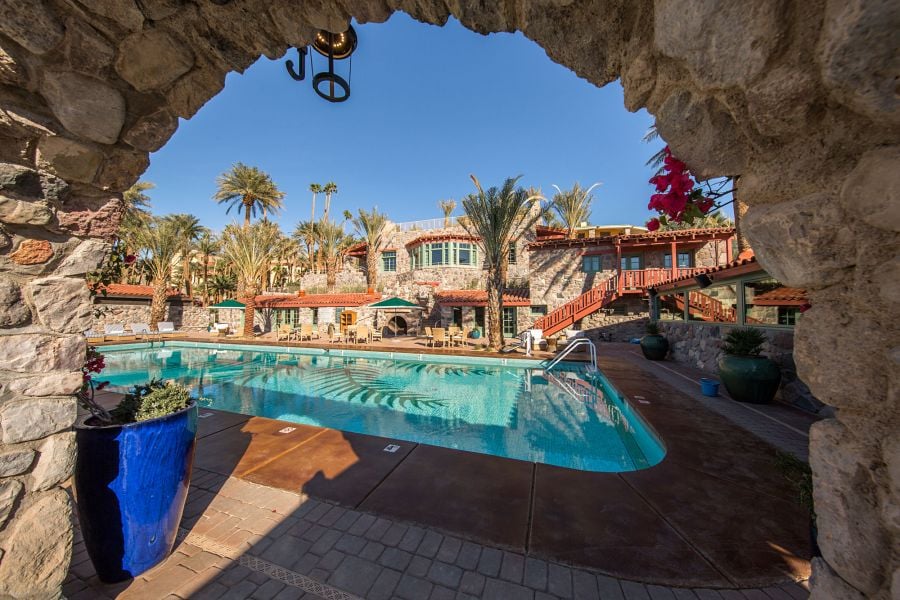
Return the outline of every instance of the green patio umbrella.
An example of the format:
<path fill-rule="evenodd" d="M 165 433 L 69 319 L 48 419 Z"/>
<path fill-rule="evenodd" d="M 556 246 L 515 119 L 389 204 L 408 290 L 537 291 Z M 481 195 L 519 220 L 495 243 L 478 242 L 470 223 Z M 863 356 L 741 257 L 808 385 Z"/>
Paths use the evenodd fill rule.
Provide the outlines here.
<path fill-rule="evenodd" d="M 245 308 L 245 304 L 233 299 L 227 299 L 217 304 L 207 307 L 210 309 L 215 309 L 238 308 Z"/>
<path fill-rule="evenodd" d="M 422 306 L 398 297 L 392 297 L 367 305 L 371 308 L 377 309 L 373 323 L 377 328 L 378 318 L 378 312 L 383 311 L 387 313 L 403 313 L 415 310 L 425 310 Z"/>

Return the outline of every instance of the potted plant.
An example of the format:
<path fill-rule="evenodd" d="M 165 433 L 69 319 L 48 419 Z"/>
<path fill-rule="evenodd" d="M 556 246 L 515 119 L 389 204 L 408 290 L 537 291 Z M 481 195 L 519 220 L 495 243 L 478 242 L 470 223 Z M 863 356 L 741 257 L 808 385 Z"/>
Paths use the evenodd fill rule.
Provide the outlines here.
<path fill-rule="evenodd" d="M 651 321 L 646 324 L 646 334 L 640 340 L 640 345 L 642 352 L 647 359 L 652 360 L 664 360 L 668 354 L 669 346 L 667 339 L 660 333 L 659 328 L 656 322 Z"/>
<path fill-rule="evenodd" d="M 724 337 L 723 355 L 718 361 L 720 378 L 733 399 L 743 402 L 761 404 L 771 402 L 778 390 L 781 378 L 781 371 L 777 364 L 760 354 L 766 339 L 765 334 L 757 328 L 747 327 L 733 329 Z"/>
<path fill-rule="evenodd" d="M 78 515 L 87 550 L 101 580 L 109 583 L 123 581 L 141 574 L 165 559 L 172 550 L 187 496 L 193 460 L 198 417 L 197 402 L 182 385 L 157 381 L 133 388 L 114 409 L 107 411 L 94 400 L 94 390 L 104 388 L 108 382 L 96 382 L 93 377 L 104 368 L 104 357 L 91 346 L 83 369 L 84 382 L 79 398 L 81 405 L 90 413 L 76 423 L 77 460 L 75 470 L 75 487 Z"/>

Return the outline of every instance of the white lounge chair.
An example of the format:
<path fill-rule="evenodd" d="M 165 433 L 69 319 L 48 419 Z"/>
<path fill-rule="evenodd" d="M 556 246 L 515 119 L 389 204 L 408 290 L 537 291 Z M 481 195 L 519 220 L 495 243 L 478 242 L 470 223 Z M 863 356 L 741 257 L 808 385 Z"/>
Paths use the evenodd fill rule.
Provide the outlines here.
<path fill-rule="evenodd" d="M 157 329 L 160 336 L 167 337 L 171 337 L 187 335 L 184 331 L 178 330 L 175 327 L 173 322 L 157 322 Z"/>
<path fill-rule="evenodd" d="M 130 328 L 132 332 L 136 337 L 140 337 L 147 338 L 151 337 L 156 334 L 151 331 L 149 324 L 145 323 L 131 323 Z"/>
<path fill-rule="evenodd" d="M 223 337 L 228 335 L 230 331 L 230 325 L 227 323 L 215 323 L 214 327 L 216 332 L 219 337 Z"/>
<path fill-rule="evenodd" d="M 134 339 L 134 335 L 126 332 L 123 324 L 117 324 L 108 324 L 104 326 L 104 332 L 103 336 L 105 341 L 110 338 L 117 339 L 131 338 Z"/>

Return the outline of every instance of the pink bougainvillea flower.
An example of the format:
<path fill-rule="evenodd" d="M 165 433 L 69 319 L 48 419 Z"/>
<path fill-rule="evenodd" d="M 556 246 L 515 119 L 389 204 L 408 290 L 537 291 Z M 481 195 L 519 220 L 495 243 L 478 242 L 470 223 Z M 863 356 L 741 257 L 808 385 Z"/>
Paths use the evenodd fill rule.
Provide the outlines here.
<path fill-rule="evenodd" d="M 136 256 L 131 254 L 127 255 L 126 255 L 124 259 L 124 264 L 129 265 L 133 264 L 136 260 Z"/>
<path fill-rule="evenodd" d="M 651 218 L 646 224 L 647 229 L 652 232 L 657 231 L 660 227 L 660 222 L 658 218 Z"/>

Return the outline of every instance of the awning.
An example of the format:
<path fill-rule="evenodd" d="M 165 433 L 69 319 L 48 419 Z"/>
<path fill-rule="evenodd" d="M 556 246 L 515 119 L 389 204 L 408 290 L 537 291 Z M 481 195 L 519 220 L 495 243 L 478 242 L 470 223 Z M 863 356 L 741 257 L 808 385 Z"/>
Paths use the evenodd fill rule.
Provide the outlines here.
<path fill-rule="evenodd" d="M 245 304 L 233 299 L 227 299 L 217 304 L 209 306 L 208 308 L 213 309 L 230 309 L 245 308 Z"/>
<path fill-rule="evenodd" d="M 398 297 L 393 297 L 368 305 L 369 308 L 382 309 L 408 309 L 412 310 L 416 309 L 421 310 L 425 309 L 421 306 Z"/>

